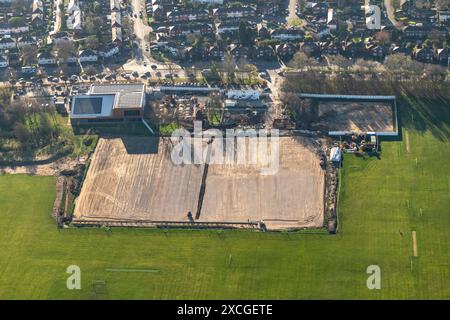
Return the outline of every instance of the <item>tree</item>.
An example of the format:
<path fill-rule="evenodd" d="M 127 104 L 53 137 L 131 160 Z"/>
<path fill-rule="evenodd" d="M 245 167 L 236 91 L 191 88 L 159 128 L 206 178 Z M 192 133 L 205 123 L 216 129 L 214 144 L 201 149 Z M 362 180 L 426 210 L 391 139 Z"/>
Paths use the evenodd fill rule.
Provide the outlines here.
<path fill-rule="evenodd" d="M 29 65 L 35 62 L 36 62 L 37 58 L 38 50 L 37 46 L 33 45 L 27 45 L 29 44 L 22 46 L 21 50 L 23 62 L 24 65 Z"/>
<path fill-rule="evenodd" d="M 104 24 L 104 23 L 103 19 L 99 16 L 87 16 L 85 20 L 85 30 L 90 34 L 98 34 Z"/>
<path fill-rule="evenodd" d="M 91 76 L 96 74 L 97 72 L 96 68 L 92 66 L 86 66 L 88 67 L 84 68 L 84 73 L 85 71 L 86 75 Z"/>
<path fill-rule="evenodd" d="M 400 71 L 406 71 L 414 73 L 418 73 L 422 71 L 423 71 L 423 66 L 419 63 L 416 61 L 412 60 L 410 56 L 406 56 L 402 54 L 392 54 L 394 55 L 389 55 L 386 59 L 384 65 L 388 71 L 395 72 L 393 73 Z"/>
<path fill-rule="evenodd" d="M 309 69 L 313 66 L 317 65 L 317 61 L 314 59 L 310 57 L 305 53 L 300 51 L 298 51 L 291 60 L 290 65 L 292 68 L 301 69 Z"/>
<path fill-rule="evenodd" d="M 99 46 L 99 42 L 97 36 L 93 35 L 90 35 L 92 36 L 88 36 L 85 40 L 85 43 L 86 47 L 93 50 L 97 50 Z"/>
<path fill-rule="evenodd" d="M 214 109 L 212 110 L 222 109 L 223 105 L 223 101 L 220 95 L 220 94 L 215 93 L 211 93 L 206 101 L 205 105 L 207 109 Z"/>
<path fill-rule="evenodd" d="M 67 63 L 67 59 L 72 56 L 76 55 L 77 50 L 73 41 L 67 40 L 65 41 L 60 41 L 56 44 L 54 46 L 54 51 L 59 59 L 61 59 L 63 63 Z"/>
<path fill-rule="evenodd" d="M 20 123 L 15 123 L 13 131 L 15 136 L 22 146 L 26 145 L 30 139 L 31 135 L 31 133 L 27 127 L 24 124 Z"/>
<path fill-rule="evenodd" d="M 235 77 L 236 62 L 235 61 L 233 57 L 228 53 L 226 53 L 223 60 L 222 65 L 223 70 L 226 74 L 227 80 L 234 81 Z"/>
<path fill-rule="evenodd" d="M 389 32 L 385 31 L 380 31 L 375 34 L 375 39 L 381 44 L 389 44 L 391 41 L 391 36 Z"/>
<path fill-rule="evenodd" d="M 447 72 L 446 68 L 443 67 L 439 65 L 429 64 L 428 64 L 425 69 L 425 73 L 427 77 L 431 78 L 433 80 L 441 80 L 446 78 Z"/>
<path fill-rule="evenodd" d="M 132 20 L 128 17 L 123 17 L 121 21 L 122 28 L 126 34 L 132 34 L 134 24 L 133 20 Z"/>
<path fill-rule="evenodd" d="M 249 27 L 247 23 L 243 20 L 241 20 L 239 25 L 239 29 L 238 34 L 239 42 L 241 45 L 248 46 L 252 45 L 254 41 L 256 35 L 254 30 Z"/>
<path fill-rule="evenodd" d="M 326 58 L 327 61 L 329 66 L 336 66 L 339 68 L 345 69 L 349 68 L 352 64 L 352 61 L 343 56 L 338 54 L 339 55 L 327 55 Z"/>

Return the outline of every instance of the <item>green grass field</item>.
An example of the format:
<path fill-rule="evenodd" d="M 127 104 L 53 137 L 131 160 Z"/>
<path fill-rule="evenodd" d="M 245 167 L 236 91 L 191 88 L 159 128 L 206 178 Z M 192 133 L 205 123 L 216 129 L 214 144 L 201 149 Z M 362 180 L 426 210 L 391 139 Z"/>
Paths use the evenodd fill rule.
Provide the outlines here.
<path fill-rule="evenodd" d="M 371 158 L 366 160 L 349 156 L 345 158 L 340 206 L 340 230 L 337 236 L 313 234 L 259 233 L 235 231 L 169 231 L 134 229 L 73 229 L 57 230 L 50 213 L 54 196 L 54 183 L 52 177 L 0 176 L 0 298 L 67 299 L 95 298 L 204 299 L 256 298 L 277 299 L 317 298 L 322 299 L 417 299 L 450 298 L 450 161 L 448 107 L 444 105 L 410 101 L 412 107 L 402 107 L 403 141 L 383 142 L 381 160 Z M 73 264 L 80 266 L 82 274 L 82 290 L 66 290 L 66 268 Z M 381 267 L 381 290 L 367 290 L 366 285 L 366 267 L 373 264 Z M 413 259 L 412 229 L 417 231 L 418 257 Z M 105 281 L 106 287 L 95 292 L 92 285 L 95 280 Z M 128 272 L 122 269 L 145 269 L 151 272 Z M 406 144 L 406 133 L 409 141 L 409 153 Z"/>

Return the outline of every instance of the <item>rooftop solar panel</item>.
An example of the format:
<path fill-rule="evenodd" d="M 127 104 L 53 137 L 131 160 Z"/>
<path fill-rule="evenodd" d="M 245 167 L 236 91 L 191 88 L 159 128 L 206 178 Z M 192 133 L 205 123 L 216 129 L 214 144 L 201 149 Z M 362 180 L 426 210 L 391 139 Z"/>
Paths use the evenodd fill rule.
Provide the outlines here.
<path fill-rule="evenodd" d="M 73 112 L 75 114 L 100 114 L 102 110 L 102 105 L 103 97 L 89 97 L 87 98 L 79 98 L 75 100 Z"/>
<path fill-rule="evenodd" d="M 118 101 L 115 108 L 140 108 L 142 103 L 142 98 L 144 91 L 144 84 L 92 84 L 90 92 L 92 94 L 118 94 L 119 96 Z"/>

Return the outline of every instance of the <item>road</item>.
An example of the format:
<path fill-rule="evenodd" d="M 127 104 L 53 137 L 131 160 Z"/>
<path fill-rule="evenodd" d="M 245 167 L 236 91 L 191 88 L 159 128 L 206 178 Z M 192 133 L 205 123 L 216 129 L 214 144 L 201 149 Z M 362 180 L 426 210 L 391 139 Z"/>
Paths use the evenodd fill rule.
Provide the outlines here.
<path fill-rule="evenodd" d="M 288 24 L 293 20 L 297 18 L 298 20 L 298 17 L 296 13 L 296 8 L 297 2 L 300 0 L 289 0 L 288 9 L 288 14 L 286 17 L 286 21 Z"/>
<path fill-rule="evenodd" d="M 63 0 L 54 0 L 54 2 L 56 6 L 55 19 L 54 28 L 50 33 L 48 37 L 48 43 L 51 43 L 52 41 L 50 36 L 59 32 L 61 28 L 62 24 L 62 21 L 63 13 L 60 9 L 60 5 L 64 3 Z M 48 17 L 46 18 L 50 18 L 52 17 Z"/>
<path fill-rule="evenodd" d="M 398 21 L 396 20 L 394 12 L 394 8 L 392 0 L 384 0 L 384 6 L 388 16 L 388 18 L 392 24 L 393 25 L 398 29 L 401 28 L 402 24 Z"/>
<path fill-rule="evenodd" d="M 131 5 L 133 12 L 132 18 L 134 29 L 134 33 L 136 37 L 135 41 L 137 46 L 134 50 L 134 59 L 131 60 L 124 64 L 123 69 L 128 72 L 138 71 L 141 74 L 150 71 L 152 74 L 156 71 L 151 68 L 151 65 L 157 65 L 157 71 L 161 73 L 161 77 L 164 78 L 166 74 L 173 73 L 180 77 L 186 77 L 185 73 L 179 65 L 173 63 L 167 64 L 162 63 L 152 58 L 150 52 L 146 50 L 150 47 L 150 43 L 148 41 L 150 32 L 153 32 L 152 28 L 141 19 L 139 13 L 142 9 L 145 18 L 145 0 L 131 0 Z"/>
<path fill-rule="evenodd" d="M 60 31 L 62 24 L 63 11 L 60 8 L 62 4 L 64 4 L 63 0 L 55 0 L 56 6 L 56 11 L 54 28 L 53 33 L 57 33 Z"/>
<path fill-rule="evenodd" d="M 138 44 L 138 48 L 134 51 L 136 51 L 136 59 L 139 61 L 145 61 L 150 64 L 149 58 L 145 54 L 145 44 L 149 45 L 146 39 L 148 39 L 148 35 L 153 31 L 151 27 L 144 23 L 143 19 L 140 18 L 139 13 L 144 7 L 144 0 L 132 0 L 131 3 L 133 11 L 133 15 L 132 18 L 134 26 L 134 33 L 136 37 L 136 41 Z"/>

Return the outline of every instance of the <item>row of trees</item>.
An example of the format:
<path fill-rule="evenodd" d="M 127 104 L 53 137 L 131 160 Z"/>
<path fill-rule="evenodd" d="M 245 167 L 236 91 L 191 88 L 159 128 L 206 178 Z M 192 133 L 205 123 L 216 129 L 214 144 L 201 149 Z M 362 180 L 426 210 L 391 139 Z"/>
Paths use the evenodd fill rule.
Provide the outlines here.
<path fill-rule="evenodd" d="M 370 60 L 361 59 L 353 60 L 347 58 L 341 55 L 333 55 L 325 56 L 322 62 L 310 57 L 305 53 L 300 51 L 295 54 L 289 65 L 292 68 L 304 71 L 321 71 L 346 72 L 348 71 L 362 73 L 376 73 L 380 74 L 384 77 L 391 75 L 407 77 L 411 77 L 424 76 L 435 79 L 441 79 L 445 78 L 447 71 L 445 67 L 439 65 L 422 63 L 412 59 L 410 56 L 406 56 L 402 54 L 397 54 L 389 55 L 383 63 Z"/>

